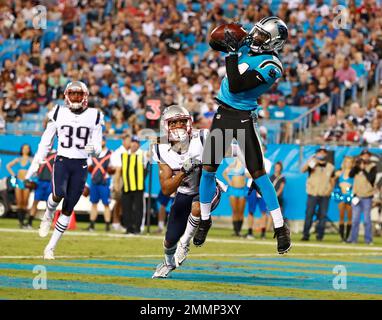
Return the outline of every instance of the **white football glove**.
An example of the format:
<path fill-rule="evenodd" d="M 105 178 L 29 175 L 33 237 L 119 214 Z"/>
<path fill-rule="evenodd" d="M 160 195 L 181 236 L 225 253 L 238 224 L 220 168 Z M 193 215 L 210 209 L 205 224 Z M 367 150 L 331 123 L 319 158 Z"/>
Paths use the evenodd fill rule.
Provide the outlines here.
<path fill-rule="evenodd" d="M 84 149 L 87 154 L 91 155 L 95 153 L 95 150 L 94 145 L 90 144 L 86 144 Z"/>
<path fill-rule="evenodd" d="M 181 170 L 187 175 L 188 175 L 192 172 L 198 167 L 202 164 L 201 163 L 198 159 L 194 158 L 189 158 L 184 162 Z"/>
<path fill-rule="evenodd" d="M 27 173 L 25 177 L 25 180 L 28 180 L 35 175 L 38 171 L 40 165 L 39 161 L 32 161 L 32 162 L 29 168 L 28 169 Z"/>

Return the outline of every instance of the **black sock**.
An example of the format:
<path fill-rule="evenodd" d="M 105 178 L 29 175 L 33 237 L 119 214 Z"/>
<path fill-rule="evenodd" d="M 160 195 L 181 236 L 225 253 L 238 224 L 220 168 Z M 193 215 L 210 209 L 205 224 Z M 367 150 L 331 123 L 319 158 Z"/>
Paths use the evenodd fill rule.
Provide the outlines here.
<path fill-rule="evenodd" d="M 106 223 L 106 231 L 110 231 L 110 222 L 106 222 L 105 225 Z"/>
<path fill-rule="evenodd" d="M 253 229 L 252 228 L 248 228 L 248 235 L 253 235 Z"/>
<path fill-rule="evenodd" d="M 261 237 L 265 237 L 266 229 L 267 228 L 261 228 Z"/>
<path fill-rule="evenodd" d="M 95 222 L 94 221 L 90 221 L 90 228 L 93 229 L 95 228 Z"/>
<path fill-rule="evenodd" d="M 238 221 L 233 221 L 233 228 L 236 235 L 238 235 L 238 231 L 239 233 L 238 228 Z"/>
<path fill-rule="evenodd" d="M 344 224 L 340 224 L 339 227 L 339 233 L 342 240 L 345 240 L 344 229 Z"/>
<path fill-rule="evenodd" d="M 238 234 L 240 234 L 242 228 L 243 222 L 243 220 L 239 220 L 238 223 Z"/>
<path fill-rule="evenodd" d="M 21 209 L 17 212 L 17 216 L 20 224 L 22 226 L 24 225 L 25 211 L 22 209 Z"/>
<path fill-rule="evenodd" d="M 31 216 L 30 214 L 28 221 L 28 225 L 32 226 L 33 220 L 34 220 L 34 216 Z"/>

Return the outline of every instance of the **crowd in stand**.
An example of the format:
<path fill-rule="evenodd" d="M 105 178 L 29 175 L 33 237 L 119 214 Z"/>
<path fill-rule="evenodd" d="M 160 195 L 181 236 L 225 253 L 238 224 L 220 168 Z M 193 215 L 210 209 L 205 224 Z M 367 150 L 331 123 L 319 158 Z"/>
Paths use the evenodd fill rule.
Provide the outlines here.
<path fill-rule="evenodd" d="M 145 124 L 144 114 L 147 98 L 156 97 L 162 99 L 162 107 L 177 103 L 185 105 L 192 113 L 199 127 L 207 127 L 217 107 L 213 98 L 219 88 L 221 78 L 224 74 L 224 55 L 208 49 L 209 32 L 217 25 L 231 21 L 240 22 L 248 30 L 257 21 L 266 16 L 277 15 L 286 21 L 289 28 L 290 38 L 281 55 L 285 68 L 284 76 L 263 99 L 264 104 L 275 105 L 282 95 L 286 103 L 277 103 L 278 108 L 288 105 L 312 107 L 327 97 L 331 100 L 335 111 L 339 108 L 341 87 L 345 87 L 349 98 L 356 89 L 367 84 L 363 79 L 368 78 L 371 85 L 378 62 L 382 57 L 382 22 L 380 17 L 382 9 L 375 0 L 366 0 L 357 6 L 354 1 L 350 1 L 346 10 L 340 13 L 320 0 L 314 2 L 298 0 L 280 3 L 277 11 L 273 11 L 267 1 L 210 1 L 168 0 L 160 1 L 112 0 L 37 1 L 47 6 L 47 21 L 59 21 L 62 25 L 62 35 L 50 42 L 42 41 L 45 30 L 33 28 L 31 21 L 35 14 L 36 1 L 0 1 L 0 44 L 7 39 L 32 39 L 30 54 L 23 53 L 14 59 L 2 59 L 0 82 L 0 131 L 5 127 L 4 121 L 22 121 L 24 113 L 37 113 L 42 108 L 62 101 L 65 85 L 70 80 L 82 80 L 88 85 L 90 92 L 89 106 L 102 109 L 106 116 L 108 134 L 121 134 L 131 131 L 135 135 Z"/>
<path fill-rule="evenodd" d="M 333 142 L 337 144 L 358 143 L 365 146 L 372 147 L 382 147 L 382 91 L 380 96 L 373 96 L 366 107 L 362 107 L 358 102 L 351 103 L 349 115 L 345 115 L 345 113 L 340 107 L 336 113 L 327 118 L 327 128 L 322 137 L 318 138 L 319 142 L 325 142 L 323 143 Z"/>

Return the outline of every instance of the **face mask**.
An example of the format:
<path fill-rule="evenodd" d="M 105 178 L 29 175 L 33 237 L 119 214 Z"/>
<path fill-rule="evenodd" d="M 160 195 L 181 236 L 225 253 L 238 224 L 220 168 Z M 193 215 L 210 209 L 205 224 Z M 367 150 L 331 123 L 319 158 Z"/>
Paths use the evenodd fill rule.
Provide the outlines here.
<path fill-rule="evenodd" d="M 179 129 L 175 129 L 171 130 L 171 136 L 174 141 L 184 142 L 188 137 L 187 131 L 186 130 L 182 128 L 177 128 Z"/>

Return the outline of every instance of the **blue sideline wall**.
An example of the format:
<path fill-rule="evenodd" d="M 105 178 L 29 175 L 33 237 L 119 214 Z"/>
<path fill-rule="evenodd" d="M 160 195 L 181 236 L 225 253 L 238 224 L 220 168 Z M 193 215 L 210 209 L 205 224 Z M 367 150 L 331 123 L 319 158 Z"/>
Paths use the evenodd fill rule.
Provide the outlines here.
<path fill-rule="evenodd" d="M 292 145 L 280 144 L 282 145 L 268 144 L 266 157 L 274 163 L 278 161 L 282 161 L 284 168 L 284 174 L 287 181 L 284 193 L 284 213 L 287 218 L 291 220 L 303 220 L 305 215 L 306 202 L 307 198 L 305 187 L 307 175 L 300 172 L 299 162 L 300 152 L 302 153 L 302 164 L 313 155 L 318 147 L 312 145 L 301 148 L 297 145 Z M 32 151 L 36 152 L 39 141 L 41 137 L 39 136 L 13 135 L 0 135 L 0 149 L 8 151 L 19 151 L 22 145 L 26 143 L 32 145 Z M 339 168 L 341 164 L 343 157 L 347 155 L 352 156 L 358 155 L 362 149 L 361 147 L 352 147 L 338 146 L 327 148 L 335 151 L 335 167 Z M 220 204 L 213 214 L 216 216 L 231 216 L 231 210 L 229 200 L 227 194 L 223 194 Z M 153 197 L 157 195 L 159 191 L 158 167 L 155 163 L 152 167 L 152 191 Z M 14 156 L 0 154 L 1 163 L 0 166 L 0 178 L 8 175 L 6 168 L 6 164 L 14 158 Z M 329 207 L 329 218 L 334 221 L 338 221 L 338 213 L 337 204 L 331 199 Z M 217 177 L 223 181 L 222 172 L 232 160 L 229 158 L 224 160 L 217 173 Z M 120 146 L 121 141 L 117 139 L 107 139 L 107 146 L 113 150 Z M 378 149 L 369 149 L 375 153 L 382 154 L 382 150 Z M 146 178 L 146 192 L 148 189 L 148 175 Z M 147 149 L 148 145 L 146 142 L 142 149 Z M 261 214 L 257 211 L 256 215 Z"/>

